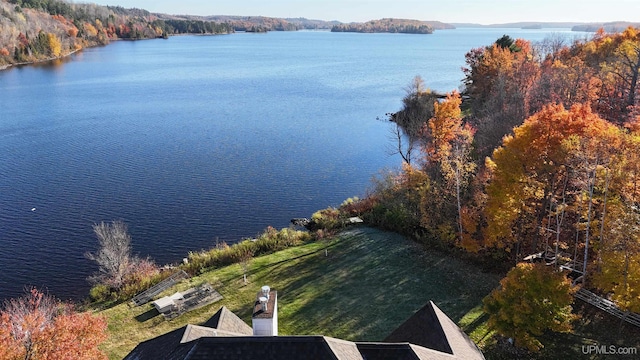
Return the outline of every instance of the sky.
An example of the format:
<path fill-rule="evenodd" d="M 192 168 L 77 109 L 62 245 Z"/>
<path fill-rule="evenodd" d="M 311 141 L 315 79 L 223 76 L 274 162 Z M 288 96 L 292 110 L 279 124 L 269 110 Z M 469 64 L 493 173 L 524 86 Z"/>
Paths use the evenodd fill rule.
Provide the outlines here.
<path fill-rule="evenodd" d="M 423 20 L 435 20 L 445 22 L 491 24 L 526 21 L 549 22 L 596 22 L 625 21 L 640 22 L 640 0 L 278 0 L 272 1 L 264 0 L 100 0 L 76 0 L 76 2 L 95 2 L 102 5 L 117 5 L 127 8 L 139 8 L 155 12 L 171 14 L 265 16 L 286 18 L 304 17 L 309 19 L 336 20 L 343 22 L 361 22 L 388 17 Z"/>

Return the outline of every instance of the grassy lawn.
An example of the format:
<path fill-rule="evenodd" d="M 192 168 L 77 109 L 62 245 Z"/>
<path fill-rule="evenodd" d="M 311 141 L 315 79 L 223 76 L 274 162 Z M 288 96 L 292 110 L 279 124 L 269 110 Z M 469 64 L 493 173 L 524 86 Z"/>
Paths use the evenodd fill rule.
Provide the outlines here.
<path fill-rule="evenodd" d="M 161 316 L 153 316 L 152 305 L 131 308 L 124 304 L 102 311 L 108 317 L 110 338 L 103 347 L 111 359 L 121 359 L 140 342 L 189 324 L 201 324 L 224 305 L 251 325 L 251 306 L 262 285 L 269 285 L 278 291 L 279 305 L 279 334 L 284 335 L 321 334 L 349 340 L 380 341 L 431 299 L 470 336 L 483 350 L 487 359 L 631 359 L 639 356 L 584 354 L 582 346 L 597 345 L 640 348 L 640 330 L 581 302 L 574 304 L 575 311 L 583 317 L 574 324 L 574 334 L 546 334 L 542 340 L 545 347 L 538 353 L 517 352 L 504 341 L 496 341 L 493 333 L 487 329 L 487 316 L 481 311 L 481 301 L 498 283 L 501 276 L 484 273 L 478 268 L 437 252 L 431 252 L 397 234 L 384 232 L 366 227 L 358 227 L 345 232 L 328 243 L 311 243 L 253 259 L 250 265 L 248 284 L 244 284 L 240 264 L 208 272 L 181 283 L 165 293 L 169 294 L 208 282 L 224 296 L 223 300 L 166 322 Z M 328 258 L 323 252 L 328 245 Z"/>
<path fill-rule="evenodd" d="M 110 338 L 103 347 L 111 359 L 121 359 L 140 342 L 188 324 L 198 324 L 204 322 L 223 305 L 251 324 L 251 306 L 261 285 L 268 285 L 278 291 L 279 315 L 279 334 L 284 335 L 321 334 L 349 340 L 381 340 L 431 299 L 456 323 L 462 320 L 469 329 L 481 329 L 483 325 L 476 314 L 482 298 L 498 284 L 499 276 L 485 273 L 473 266 L 439 253 L 426 251 L 419 245 L 399 235 L 360 226 L 347 231 L 328 243 L 328 258 L 324 255 L 325 243 L 311 243 L 253 259 L 251 263 L 248 284 L 244 285 L 240 265 L 235 265 L 208 272 L 176 285 L 168 294 L 206 282 L 210 283 L 224 296 L 223 300 L 168 321 L 159 316 L 149 318 L 151 304 L 131 309 L 125 303 L 101 312 L 108 317 Z"/>

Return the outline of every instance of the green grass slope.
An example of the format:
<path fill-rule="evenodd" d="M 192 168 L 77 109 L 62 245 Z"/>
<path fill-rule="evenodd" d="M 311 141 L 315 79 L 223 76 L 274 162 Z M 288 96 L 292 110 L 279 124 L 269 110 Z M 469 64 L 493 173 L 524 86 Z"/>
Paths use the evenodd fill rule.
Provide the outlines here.
<path fill-rule="evenodd" d="M 168 321 L 159 316 L 151 317 L 151 304 L 130 309 L 125 303 L 100 312 L 108 317 L 110 338 L 103 347 L 111 359 L 121 359 L 140 342 L 188 324 L 198 324 L 204 322 L 223 305 L 251 324 L 251 306 L 257 293 L 262 285 L 268 285 L 278 291 L 279 315 L 279 334 L 284 335 L 321 334 L 349 340 L 380 341 L 431 299 L 456 322 L 464 318 L 470 323 L 468 312 L 480 305 L 482 299 L 498 284 L 499 276 L 485 273 L 478 268 L 437 252 L 426 251 L 419 245 L 399 235 L 364 227 L 347 230 L 328 243 L 312 243 L 253 259 L 250 266 L 247 286 L 243 283 L 241 266 L 235 265 L 208 272 L 184 282 L 169 290 L 167 294 L 194 286 L 208 281 L 224 296 L 223 300 Z M 328 257 L 323 251 L 328 245 Z"/>

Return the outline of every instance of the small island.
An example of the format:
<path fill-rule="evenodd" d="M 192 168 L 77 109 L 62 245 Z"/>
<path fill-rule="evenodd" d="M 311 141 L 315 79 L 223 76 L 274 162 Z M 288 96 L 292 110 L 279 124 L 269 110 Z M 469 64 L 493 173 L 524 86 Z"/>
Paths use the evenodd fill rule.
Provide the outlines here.
<path fill-rule="evenodd" d="M 429 22 L 425 21 L 401 19 L 384 18 L 379 20 L 373 20 L 363 23 L 356 23 L 340 24 L 334 25 L 331 29 L 332 32 L 347 32 L 370 33 L 396 33 L 419 34 L 432 34 L 435 29 L 454 29 L 455 27 L 451 25 L 433 21 Z"/>

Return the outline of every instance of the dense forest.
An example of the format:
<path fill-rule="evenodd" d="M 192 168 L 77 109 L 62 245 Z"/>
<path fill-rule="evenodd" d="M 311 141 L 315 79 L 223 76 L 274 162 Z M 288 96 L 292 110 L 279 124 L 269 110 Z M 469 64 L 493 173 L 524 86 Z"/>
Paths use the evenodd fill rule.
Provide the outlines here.
<path fill-rule="evenodd" d="M 422 79 L 416 78 L 409 87 L 402 110 L 389 116 L 394 126 L 394 150 L 404 158 L 403 171 L 379 179 L 369 197 L 351 205 L 352 210 L 379 226 L 404 233 L 427 243 L 447 249 L 459 249 L 492 266 L 507 269 L 524 260 L 534 260 L 562 270 L 575 282 L 613 300 L 623 309 L 640 312 L 640 110 L 638 85 L 640 72 L 640 31 L 630 27 L 620 33 L 597 32 L 591 38 L 570 43 L 560 36 L 552 36 L 537 44 L 505 35 L 490 46 L 473 49 L 466 54 L 465 80 L 462 93 L 452 92 L 445 99 L 425 88 Z"/>
<path fill-rule="evenodd" d="M 176 34 L 220 34 L 234 32 L 230 24 L 208 21 L 186 20 L 162 20 L 145 10 L 67 2 L 59 0 L 0 0 L 0 66 L 58 58 L 85 47 L 108 44 L 111 40 L 122 39 L 143 39 L 165 37 Z"/>
<path fill-rule="evenodd" d="M 254 31 L 258 30 L 267 31 L 287 31 L 328 29 L 341 22 L 333 21 L 314 20 L 303 18 L 278 18 L 259 16 L 239 16 L 217 15 L 205 16 L 156 14 L 160 19 L 171 20 L 186 20 L 209 21 L 220 23 L 227 23 L 236 31 Z"/>
<path fill-rule="evenodd" d="M 434 29 L 450 29 L 454 28 L 453 26 L 437 22 L 429 22 L 414 20 L 398 19 L 384 18 L 386 19 L 374 20 L 363 23 L 335 24 L 331 29 L 332 32 L 348 32 L 371 33 L 400 33 L 423 34 L 429 34 L 433 33 Z"/>

